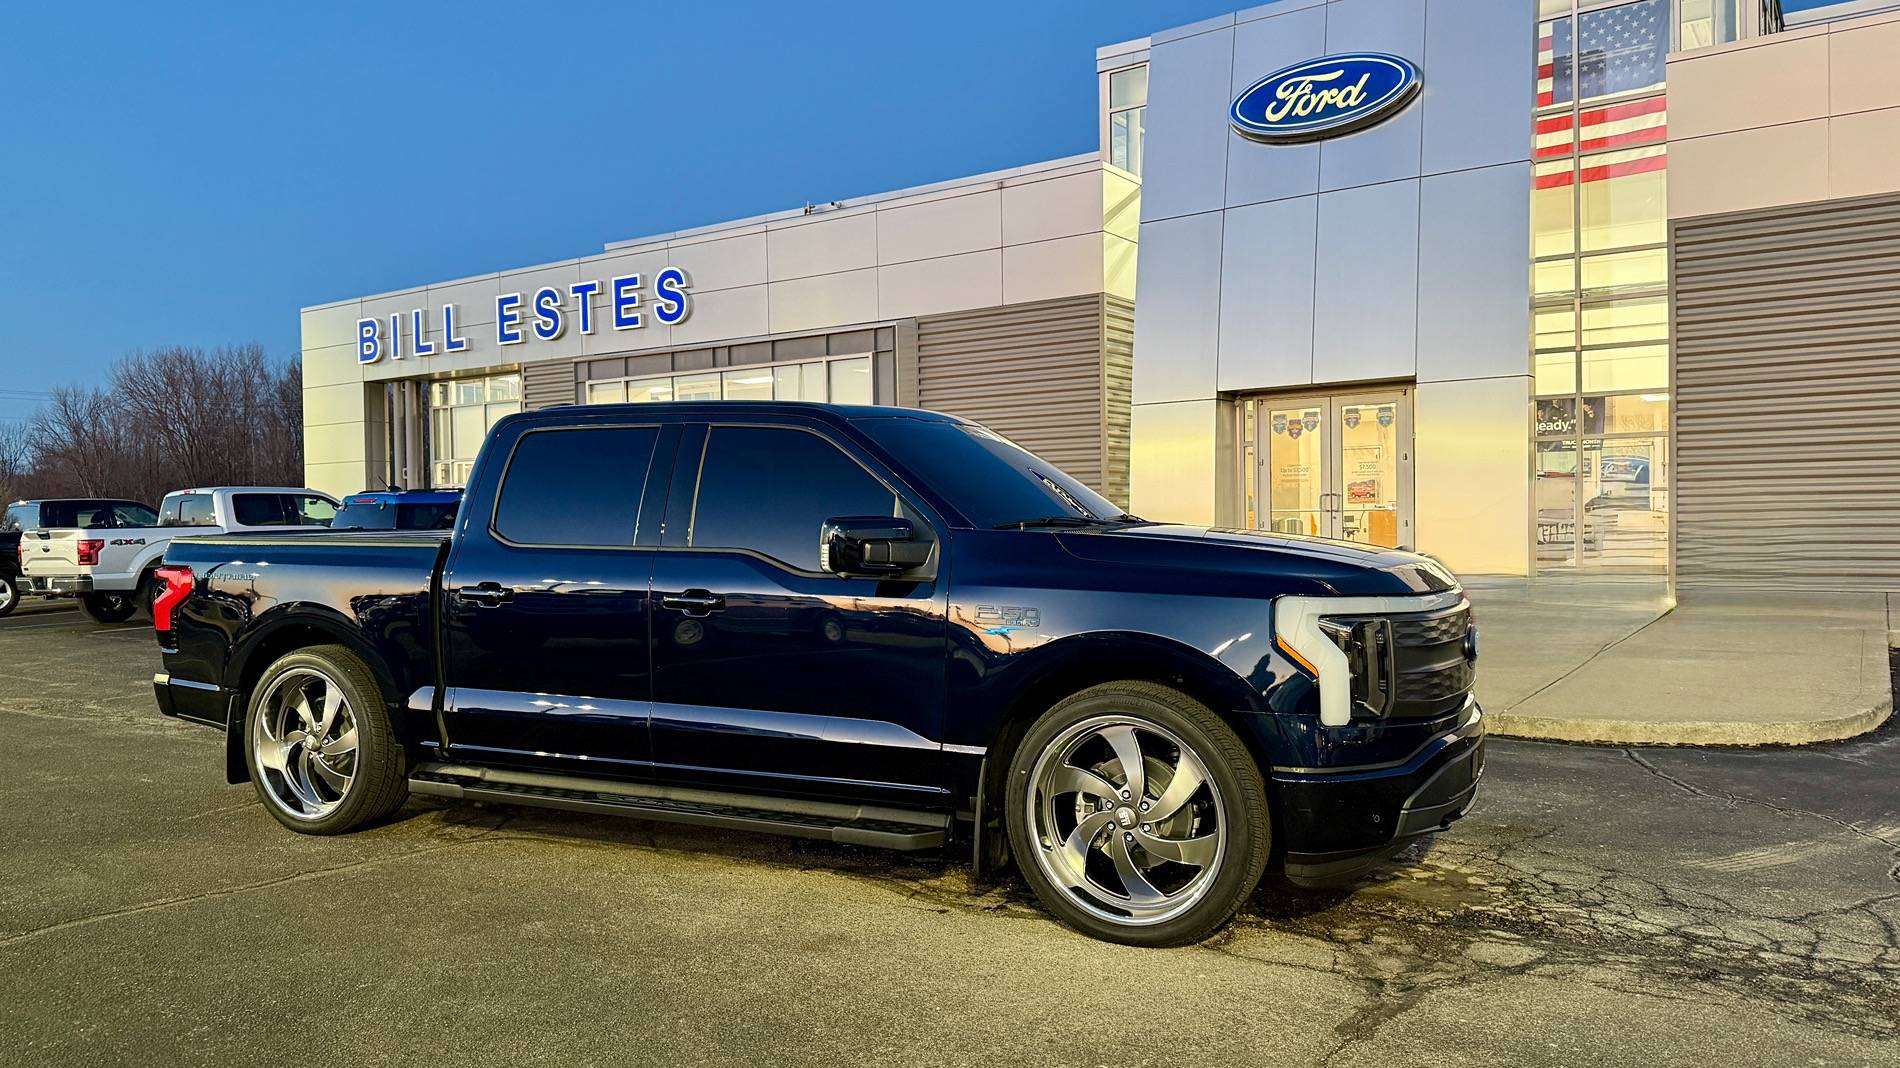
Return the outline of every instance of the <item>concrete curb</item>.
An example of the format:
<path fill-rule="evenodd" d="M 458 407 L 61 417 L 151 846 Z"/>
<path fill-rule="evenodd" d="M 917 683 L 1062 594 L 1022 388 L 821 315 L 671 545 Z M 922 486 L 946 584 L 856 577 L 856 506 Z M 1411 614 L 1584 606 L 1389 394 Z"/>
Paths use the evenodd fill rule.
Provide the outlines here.
<path fill-rule="evenodd" d="M 1534 740 L 1610 745 L 1675 746 L 1792 746 L 1844 740 L 1875 730 L 1890 718 L 1893 710 L 1891 697 L 1871 707 L 1851 714 L 1819 720 L 1771 722 L 1664 722 L 1629 720 L 1554 718 L 1486 710 L 1487 729 L 1491 735 Z"/>

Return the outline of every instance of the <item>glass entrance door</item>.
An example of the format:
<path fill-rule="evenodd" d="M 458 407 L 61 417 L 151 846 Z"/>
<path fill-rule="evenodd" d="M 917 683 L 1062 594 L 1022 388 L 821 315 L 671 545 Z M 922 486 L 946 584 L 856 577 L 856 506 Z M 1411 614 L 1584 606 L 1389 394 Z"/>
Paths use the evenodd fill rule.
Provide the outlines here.
<path fill-rule="evenodd" d="M 1407 388 L 1359 393 L 1287 398 L 1259 398 L 1245 401 L 1243 454 L 1248 460 L 1248 524 L 1276 532 L 1333 538 L 1389 547 L 1412 546 L 1410 406 Z"/>

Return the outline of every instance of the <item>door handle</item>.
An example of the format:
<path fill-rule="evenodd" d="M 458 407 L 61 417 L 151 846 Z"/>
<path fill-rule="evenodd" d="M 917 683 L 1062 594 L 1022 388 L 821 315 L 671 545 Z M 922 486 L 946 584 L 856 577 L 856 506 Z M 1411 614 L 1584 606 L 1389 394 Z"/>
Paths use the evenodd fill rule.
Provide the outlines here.
<path fill-rule="evenodd" d="M 457 591 L 457 595 L 460 600 L 482 607 L 495 607 L 513 599 L 513 591 L 492 582 L 483 582 L 470 587 L 465 587 Z"/>
<path fill-rule="evenodd" d="M 690 617 L 703 617 L 725 608 L 726 602 L 724 597 L 703 589 L 690 589 L 677 594 L 662 594 L 661 603 L 664 608 L 678 610 Z"/>

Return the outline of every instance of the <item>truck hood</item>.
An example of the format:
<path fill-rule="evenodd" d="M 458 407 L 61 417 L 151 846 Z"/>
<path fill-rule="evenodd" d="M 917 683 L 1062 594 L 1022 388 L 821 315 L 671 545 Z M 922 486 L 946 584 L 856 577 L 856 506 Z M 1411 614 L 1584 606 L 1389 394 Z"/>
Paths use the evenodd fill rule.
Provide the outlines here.
<path fill-rule="evenodd" d="M 1457 580 L 1441 563 L 1420 554 L 1351 542 L 1261 531 L 1158 523 L 1140 523 L 1062 532 L 1058 537 L 1066 552 L 1095 563 L 1255 577 L 1278 593 L 1310 592 L 1344 596 L 1401 596 L 1456 590 Z"/>

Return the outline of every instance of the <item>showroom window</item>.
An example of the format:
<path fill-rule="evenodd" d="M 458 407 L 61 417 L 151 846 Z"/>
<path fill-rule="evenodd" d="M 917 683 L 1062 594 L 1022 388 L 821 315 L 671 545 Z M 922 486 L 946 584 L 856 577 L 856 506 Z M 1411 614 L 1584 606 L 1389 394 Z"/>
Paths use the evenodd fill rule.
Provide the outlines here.
<path fill-rule="evenodd" d="M 490 427 L 504 417 L 520 411 L 521 377 L 518 372 L 497 375 L 432 382 L 429 391 L 431 486 L 441 488 L 458 488 L 466 485 L 475 459 Z"/>
<path fill-rule="evenodd" d="M 1109 98 L 1108 131 L 1109 163 L 1137 175 L 1142 171 L 1145 111 L 1148 88 L 1148 66 L 1144 64 L 1112 72 L 1109 76 Z"/>
<path fill-rule="evenodd" d="M 1539 568 L 1662 570 L 1667 566 L 1669 537 L 1670 382 L 1666 186 L 1667 173 L 1665 63 L 1676 12 L 1670 0 L 1611 3 L 1541 0 L 1532 198 L 1533 369 L 1537 399 L 1534 461 L 1535 555 Z"/>
<path fill-rule="evenodd" d="M 857 404 L 873 404 L 872 355 L 856 356 L 792 364 L 758 365 L 724 370 L 586 382 L 586 403 L 653 402 L 679 400 L 786 400 Z"/>

